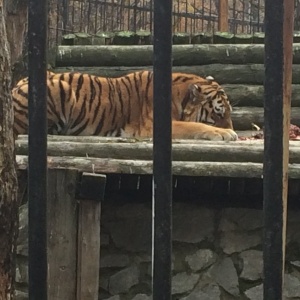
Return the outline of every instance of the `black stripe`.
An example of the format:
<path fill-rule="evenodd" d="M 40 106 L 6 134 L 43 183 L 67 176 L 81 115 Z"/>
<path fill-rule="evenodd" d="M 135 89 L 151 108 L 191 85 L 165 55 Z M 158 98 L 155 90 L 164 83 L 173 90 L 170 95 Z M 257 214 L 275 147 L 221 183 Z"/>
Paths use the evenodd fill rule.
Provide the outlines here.
<path fill-rule="evenodd" d="M 106 108 L 105 107 L 100 118 L 100 120 L 95 130 L 93 135 L 99 135 L 99 134 L 101 131 L 102 130 L 105 117 Z"/>
<path fill-rule="evenodd" d="M 97 105 L 93 113 L 93 116 L 92 123 L 94 123 L 98 114 L 101 104 L 102 89 L 102 85 L 100 80 L 98 79 L 100 78 L 95 77 L 95 82 L 98 86 L 99 88 L 98 100 Z"/>
<path fill-rule="evenodd" d="M 79 99 L 79 94 L 82 87 L 84 81 L 84 77 L 83 74 L 80 74 L 78 79 L 77 81 L 77 85 L 75 94 L 77 99 Z"/>
<path fill-rule="evenodd" d="M 89 103 L 89 111 L 91 111 L 92 105 L 95 98 L 96 93 L 94 85 L 94 76 L 88 75 L 88 77 L 90 81 L 90 87 L 91 91 Z"/>
<path fill-rule="evenodd" d="M 84 129 L 85 131 L 85 127 L 86 128 L 89 121 L 90 120 L 86 120 L 77 130 L 72 133 L 72 135 L 80 135 L 80 134 Z"/>
<path fill-rule="evenodd" d="M 120 84 L 118 79 L 116 79 L 116 85 L 117 93 L 119 98 L 121 114 L 123 115 L 124 111 L 122 110 L 124 110 L 124 106 L 123 102 L 121 89 Z"/>
<path fill-rule="evenodd" d="M 66 94 L 63 86 L 62 81 L 59 81 L 60 96 L 61 112 L 65 119 L 66 119 L 66 114 L 64 113 L 66 113 L 65 109 L 66 101 Z"/>

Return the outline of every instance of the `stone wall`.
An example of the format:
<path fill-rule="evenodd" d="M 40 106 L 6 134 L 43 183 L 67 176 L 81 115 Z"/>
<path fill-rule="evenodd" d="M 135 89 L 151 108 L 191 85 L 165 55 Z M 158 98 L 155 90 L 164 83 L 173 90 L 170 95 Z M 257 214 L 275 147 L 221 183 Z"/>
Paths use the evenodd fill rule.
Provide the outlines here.
<path fill-rule="evenodd" d="M 208 208 L 192 203 L 174 203 L 173 212 L 173 272 L 172 289 L 173 299 L 188 300 L 224 300 L 245 299 L 256 300 L 263 299 L 262 294 L 262 210 L 238 208 L 220 208 L 216 209 Z M 137 203 L 109 204 L 107 200 L 103 205 L 102 218 L 100 284 L 99 299 L 120 300 L 146 300 L 151 298 L 151 203 Z M 288 225 L 285 285 L 284 291 L 285 299 L 300 299 L 300 211 L 289 211 Z M 20 235 L 17 249 L 18 255 L 18 263 L 16 275 L 18 299 L 27 299 L 27 254 L 28 254 L 26 233 L 27 231 L 26 206 L 22 206 L 20 212 Z"/>

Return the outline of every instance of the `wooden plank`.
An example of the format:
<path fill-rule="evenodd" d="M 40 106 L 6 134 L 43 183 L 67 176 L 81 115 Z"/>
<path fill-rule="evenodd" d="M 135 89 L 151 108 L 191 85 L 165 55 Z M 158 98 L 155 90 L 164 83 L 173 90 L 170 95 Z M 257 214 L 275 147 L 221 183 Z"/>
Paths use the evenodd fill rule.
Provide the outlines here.
<path fill-rule="evenodd" d="M 56 66 L 59 67 L 88 67 L 110 67 L 114 66 L 118 68 L 129 67 L 153 66 L 153 45 L 123 46 L 110 45 L 102 46 L 90 45 L 92 46 L 58 46 L 58 50 L 56 58 Z M 223 65 L 228 64 L 264 64 L 264 44 L 193 44 L 191 45 L 174 45 L 172 48 L 172 58 L 173 66 L 186 66 L 205 65 L 219 63 Z M 294 64 L 300 64 L 300 59 L 299 42 L 293 45 L 294 54 L 293 59 Z M 216 74 L 205 74 L 214 76 Z"/>
<path fill-rule="evenodd" d="M 152 139 L 121 138 L 94 136 L 68 136 L 48 135 L 48 141 L 58 142 L 63 143 L 67 142 L 88 143 L 92 143 L 103 144 L 107 143 L 122 144 L 126 143 L 135 144 L 152 144 Z M 265 142 L 262 140 L 254 140 L 240 141 L 238 140 L 233 142 L 215 141 L 198 140 L 184 139 L 173 139 L 172 142 L 173 145 L 179 144 L 184 145 L 198 144 L 205 145 L 222 145 L 239 146 L 246 145 L 250 147 L 255 145 L 262 146 Z M 20 135 L 17 139 L 16 144 L 22 141 L 26 143 L 28 136 L 26 135 Z M 289 143 L 291 147 L 299 147 L 300 144 L 299 141 L 295 141 L 291 140 Z M 241 131 L 238 133 L 249 136 L 249 134 L 255 133 L 258 131 Z"/>
<path fill-rule="evenodd" d="M 87 299 L 96 300 L 98 299 L 99 282 L 100 257 L 100 227 L 101 207 L 101 203 L 104 197 L 104 194 L 106 182 L 106 176 L 99 174 L 83 173 L 79 190 L 78 196 L 80 199 L 79 203 L 78 224 L 78 247 L 77 280 L 77 300 Z"/>
<path fill-rule="evenodd" d="M 172 153 L 173 151 L 173 161 L 199 161 L 240 162 L 263 162 L 263 141 L 255 143 L 251 141 L 223 143 L 225 142 L 210 142 L 196 143 L 190 140 L 190 144 L 173 144 Z M 105 158 L 131 160 L 152 160 L 153 148 L 151 143 L 92 143 L 70 142 L 48 141 L 48 156 L 57 156 L 84 157 Z M 291 144 L 290 153 L 290 163 L 300 163 L 300 141 Z M 19 155 L 27 155 L 27 141 L 19 140 L 16 144 L 16 153 Z M 130 183 L 126 183 L 126 187 L 137 185 L 137 182 L 133 182 L 133 177 L 129 178 Z"/>
<path fill-rule="evenodd" d="M 228 0 L 219 0 L 219 8 L 218 15 L 219 13 L 218 26 L 218 30 L 222 32 L 228 32 L 228 28 L 229 12 Z"/>
<path fill-rule="evenodd" d="M 285 266 L 286 229 L 287 207 L 288 175 L 289 147 L 289 130 L 290 118 L 293 48 L 293 36 L 294 2 L 287 0 L 266 0 L 265 5 L 266 12 L 265 17 L 265 69 L 265 144 L 263 189 L 264 195 L 264 299 L 282 300 Z"/>
<path fill-rule="evenodd" d="M 223 87 L 230 100 L 231 104 L 235 107 L 247 107 L 251 106 L 258 107 L 263 107 L 264 101 L 264 89 L 263 85 L 258 85 L 236 84 L 222 84 Z M 292 84 L 292 96 L 291 103 L 292 107 L 300 107 L 300 84 Z"/>
<path fill-rule="evenodd" d="M 81 172 L 91 172 L 107 174 L 111 173 L 120 174 L 152 174 L 152 161 L 138 160 L 128 160 L 106 159 L 93 158 L 63 157 L 48 157 L 48 168 L 59 168 L 76 169 Z M 251 178 L 262 178 L 263 172 L 262 163 L 238 162 L 187 162 L 173 161 L 173 175 L 194 176 L 238 177 Z M 289 178 L 300 178 L 300 164 L 289 164 Z M 16 158 L 18 169 L 23 170 L 28 168 L 28 160 L 27 156 L 20 156 L 18 154 Z"/>
<path fill-rule="evenodd" d="M 72 300 L 76 299 L 76 274 L 77 264 L 76 260 L 77 256 L 77 204 L 75 198 L 75 194 L 77 174 L 77 170 L 55 169 L 48 170 L 48 201 L 47 205 L 48 235 L 48 299 L 65 300 Z"/>
<path fill-rule="evenodd" d="M 293 41 L 294 19 L 294 5 L 293 1 L 285 0 L 283 2 L 283 73 L 283 78 L 282 82 L 283 88 L 283 121 L 282 119 L 283 133 L 282 146 L 283 150 L 282 157 L 282 171 L 283 175 L 282 180 L 283 189 L 282 190 L 282 243 L 282 289 L 284 284 L 285 263 L 286 251 L 286 240 L 287 218 L 288 187 L 289 157 L 289 133 L 292 111 L 291 112 L 292 78 L 293 50 Z"/>
<path fill-rule="evenodd" d="M 249 84 L 256 84 L 263 85 L 265 75 L 263 61 L 257 64 L 251 63 L 243 63 L 233 64 L 229 62 L 225 64 L 218 63 L 215 61 L 207 64 L 199 65 L 188 65 L 173 66 L 173 72 L 191 73 L 200 76 L 204 77 L 211 74 L 219 84 L 238 84 L 242 85 Z M 141 66 L 134 66 L 130 67 L 116 66 L 109 66 L 105 67 L 101 66 L 97 67 L 97 66 L 88 67 L 86 66 L 73 68 L 72 66 L 60 67 L 55 68 L 54 72 L 58 73 L 76 71 L 98 76 L 115 77 L 123 76 L 132 72 L 144 70 L 152 70 L 152 66 L 146 65 Z M 300 84 L 300 65 L 295 63 L 293 64 L 293 84 Z M 295 48 L 295 53 L 300 52 Z"/>

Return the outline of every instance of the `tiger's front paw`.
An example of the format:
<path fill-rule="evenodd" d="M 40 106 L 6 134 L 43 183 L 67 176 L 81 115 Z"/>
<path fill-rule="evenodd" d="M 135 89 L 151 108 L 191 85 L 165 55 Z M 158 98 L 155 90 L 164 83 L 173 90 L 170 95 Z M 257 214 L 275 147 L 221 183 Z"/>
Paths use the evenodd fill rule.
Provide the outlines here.
<path fill-rule="evenodd" d="M 238 138 L 238 136 L 236 132 L 231 129 L 218 128 L 214 128 L 212 131 L 208 132 L 204 135 L 204 138 L 208 140 L 219 141 L 236 141 Z"/>

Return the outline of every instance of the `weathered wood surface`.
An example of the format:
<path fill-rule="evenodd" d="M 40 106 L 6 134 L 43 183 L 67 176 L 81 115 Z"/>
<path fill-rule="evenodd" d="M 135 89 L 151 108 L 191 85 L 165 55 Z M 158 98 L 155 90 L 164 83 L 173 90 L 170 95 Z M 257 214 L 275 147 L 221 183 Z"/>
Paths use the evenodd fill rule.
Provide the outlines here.
<path fill-rule="evenodd" d="M 58 46 L 56 61 L 57 66 L 137 66 L 152 65 L 153 51 L 152 45 L 124 46 L 89 45 L 83 46 Z M 202 45 L 174 45 L 172 53 L 173 65 L 204 65 L 216 63 L 227 64 L 249 64 L 253 63 L 264 64 L 264 44 L 230 44 L 206 45 Z M 296 64 L 300 63 L 300 44 L 296 43 L 293 46 L 293 62 Z"/>
<path fill-rule="evenodd" d="M 101 207 L 101 203 L 90 200 L 85 200 L 79 202 L 78 221 L 78 249 L 77 284 L 77 300 L 85 299 L 98 300 L 100 258 L 100 225 Z"/>
<path fill-rule="evenodd" d="M 106 176 L 99 174 L 83 173 L 81 179 L 78 195 L 80 196 L 78 212 L 78 247 L 77 280 L 77 300 L 85 299 L 98 300 L 100 257 L 100 234 L 101 202 L 104 197 L 104 193 L 106 182 Z"/>
<path fill-rule="evenodd" d="M 253 43 L 260 44 L 264 43 L 264 32 L 257 32 L 253 34 L 232 34 L 226 31 L 216 32 L 214 34 L 206 32 L 198 32 L 194 34 L 182 33 L 174 33 L 173 38 L 173 44 L 245 44 L 249 44 Z M 63 36 L 62 43 L 64 45 L 91 45 L 89 44 L 98 45 L 124 45 L 125 41 L 118 38 L 114 38 L 118 35 L 124 34 L 128 35 L 128 31 L 124 32 L 102 32 L 92 36 L 91 34 L 84 33 L 67 34 Z M 127 45 L 149 45 L 153 43 L 153 37 L 150 31 L 138 31 L 136 32 L 131 32 L 127 39 Z M 300 40 L 298 32 L 294 32 L 294 43 L 299 43 Z M 228 18 L 224 18 L 223 20 L 225 20 L 228 26 Z M 223 1 L 219 1 L 219 4 L 223 4 Z M 182 35 L 182 39 L 177 38 Z M 260 24 L 262 28 L 264 24 Z M 238 19 L 233 21 L 238 22 Z"/>
<path fill-rule="evenodd" d="M 233 125 L 236 130 L 250 130 L 251 128 L 251 124 L 254 123 L 259 126 L 262 127 L 264 123 L 264 109 L 261 107 L 234 107 L 232 113 L 232 115 Z M 293 124 L 299 126 L 300 124 L 300 108 L 298 107 L 293 107 L 291 110 L 291 124 Z"/>
<path fill-rule="evenodd" d="M 49 170 L 48 177 L 48 200 L 47 204 L 48 238 L 48 260 L 49 264 L 48 277 L 48 298 L 60 300 L 72 300 L 76 299 L 76 285 L 77 253 L 77 203 L 75 199 L 75 192 L 77 176 L 76 170 L 67 170 L 64 168 L 61 170 Z"/>
<path fill-rule="evenodd" d="M 173 144 L 172 149 L 173 161 L 200 161 L 223 162 L 262 162 L 264 149 L 262 141 L 255 143 L 250 143 L 247 141 L 234 143 L 236 142 L 225 143 L 221 142 L 209 142 L 195 143 L 191 140 L 190 143 L 182 144 Z M 152 160 L 153 148 L 153 144 L 148 142 L 126 143 L 105 143 L 87 142 L 87 143 L 72 141 L 48 141 L 48 156 L 58 156 L 63 157 L 67 156 L 74 157 L 82 157 L 107 158 L 123 160 Z M 300 142 L 291 143 L 290 156 L 290 163 L 300 163 Z M 18 140 L 16 143 L 16 152 L 20 155 L 27 155 L 28 151 L 28 145 L 26 140 Z"/>
<path fill-rule="evenodd" d="M 173 66 L 173 72 L 192 73 L 199 76 L 206 76 L 211 75 L 221 84 L 256 84 L 263 85 L 264 79 L 264 73 L 265 69 L 263 64 L 222 64 L 215 62 L 211 64 L 203 65 L 189 65 Z M 107 77 L 117 77 L 125 75 L 132 72 L 144 70 L 152 70 L 152 65 L 143 65 L 127 67 L 123 66 L 77 66 L 67 65 L 69 66 L 61 67 L 57 66 L 53 71 L 58 73 L 65 72 L 76 71 L 93 75 Z M 300 83 L 300 65 L 293 64 L 293 77 L 292 79 L 294 84 Z"/>
<path fill-rule="evenodd" d="M 250 106 L 263 107 L 264 103 L 264 85 L 256 85 L 234 84 L 225 84 L 222 85 L 226 92 L 233 106 L 242 106 L 246 107 Z M 293 84 L 292 87 L 292 94 L 291 105 L 294 107 L 300 107 L 300 84 Z"/>
<path fill-rule="evenodd" d="M 99 143 L 97 144 L 106 143 L 116 143 L 120 144 L 125 143 L 145 143 L 152 144 L 153 140 L 150 138 L 141 139 L 133 138 L 109 137 L 93 136 L 66 136 L 52 135 L 48 135 L 48 141 L 66 142 L 91 143 Z M 173 139 L 172 142 L 173 145 L 178 144 L 188 144 L 188 145 L 192 144 L 215 145 L 219 144 L 224 145 L 248 145 L 252 146 L 257 145 L 263 145 L 263 140 L 259 139 L 242 141 L 240 140 L 228 142 L 224 142 L 220 141 L 219 142 L 213 141 L 200 140 L 182 139 Z M 261 132 L 263 131 L 256 131 L 250 130 L 252 131 L 236 131 L 241 136 L 249 136 L 254 133 Z M 28 135 L 19 135 L 16 143 L 23 140 L 28 141 Z M 298 141 L 290 140 L 290 147 L 297 147 L 300 145 Z"/>
<path fill-rule="evenodd" d="M 152 174 L 152 161 L 138 160 L 122 160 L 112 159 L 94 158 L 72 157 L 56 157 L 50 156 L 48 159 L 48 166 L 50 169 L 55 168 L 62 168 L 75 169 L 81 172 L 112 173 L 139 174 Z M 262 163 L 254 163 L 250 162 L 246 163 L 238 162 L 181 162 L 175 161 L 172 165 L 172 170 L 174 175 L 194 176 L 231 177 L 261 178 L 263 173 L 263 167 Z M 289 164 L 289 178 L 300 178 L 300 164 Z M 19 169 L 27 169 L 28 165 L 28 157 L 26 156 L 17 155 L 16 158 L 17 165 Z"/>

